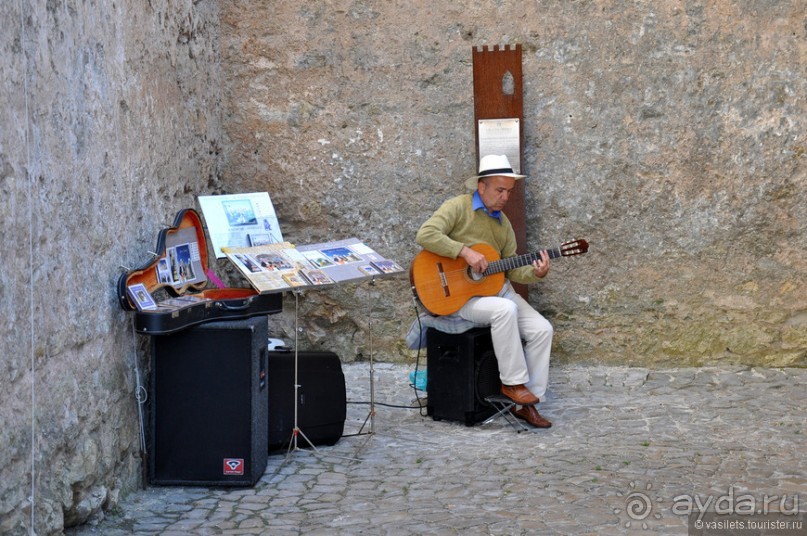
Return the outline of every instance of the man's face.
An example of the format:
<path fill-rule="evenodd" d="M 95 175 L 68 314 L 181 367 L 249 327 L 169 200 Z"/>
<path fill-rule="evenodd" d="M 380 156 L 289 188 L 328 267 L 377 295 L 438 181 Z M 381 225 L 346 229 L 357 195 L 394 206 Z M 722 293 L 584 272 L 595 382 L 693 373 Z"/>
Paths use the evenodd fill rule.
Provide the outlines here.
<path fill-rule="evenodd" d="M 479 181 L 477 186 L 481 200 L 489 211 L 498 211 L 503 209 L 507 203 L 515 185 L 516 179 L 511 177 L 497 176 L 492 176 Z"/>

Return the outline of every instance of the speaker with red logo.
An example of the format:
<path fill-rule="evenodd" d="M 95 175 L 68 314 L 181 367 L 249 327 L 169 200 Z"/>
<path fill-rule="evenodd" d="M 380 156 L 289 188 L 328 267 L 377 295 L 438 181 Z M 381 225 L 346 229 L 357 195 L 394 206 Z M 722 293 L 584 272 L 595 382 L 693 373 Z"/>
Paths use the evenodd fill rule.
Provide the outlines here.
<path fill-rule="evenodd" d="M 450 334 L 431 328 L 427 332 L 427 413 L 435 420 L 445 419 L 463 422 L 469 426 L 482 421 L 493 415 L 496 411 L 484 398 L 499 393 L 501 385 L 497 361 L 492 345 L 490 328 L 475 328 L 460 334 Z"/>
<path fill-rule="evenodd" d="M 173 334 L 153 337 L 149 437 L 149 480 L 153 485 L 175 485 L 248 486 L 255 484 L 265 472 L 267 461 L 267 347 L 268 329 L 266 315 L 244 319 L 206 323 Z"/>

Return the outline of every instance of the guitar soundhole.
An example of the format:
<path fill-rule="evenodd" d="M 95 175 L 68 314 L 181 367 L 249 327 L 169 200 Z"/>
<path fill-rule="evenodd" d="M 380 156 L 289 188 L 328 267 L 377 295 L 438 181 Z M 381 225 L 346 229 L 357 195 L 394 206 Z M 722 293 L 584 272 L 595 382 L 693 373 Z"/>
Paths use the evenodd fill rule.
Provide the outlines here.
<path fill-rule="evenodd" d="M 465 270 L 467 270 L 467 274 L 469 278 L 473 281 L 480 281 L 485 277 L 484 274 L 477 273 L 472 270 L 470 266 Z"/>

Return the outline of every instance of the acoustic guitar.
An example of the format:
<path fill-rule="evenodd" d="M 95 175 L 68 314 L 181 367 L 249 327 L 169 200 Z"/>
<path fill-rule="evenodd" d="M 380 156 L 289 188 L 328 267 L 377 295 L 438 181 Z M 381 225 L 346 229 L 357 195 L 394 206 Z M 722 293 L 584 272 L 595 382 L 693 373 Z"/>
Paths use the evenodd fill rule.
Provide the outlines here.
<path fill-rule="evenodd" d="M 417 297 L 426 310 L 435 315 L 448 315 L 456 312 L 472 297 L 496 295 L 503 288 L 505 277 L 503 272 L 531 264 L 540 258 L 540 251 L 501 259 L 493 247 L 482 242 L 470 248 L 485 256 L 489 263 L 487 269 L 481 274 L 474 273 L 471 268 L 462 258 L 452 259 L 423 250 L 414 258 L 410 267 L 410 280 Z M 547 248 L 548 255 L 552 259 L 583 254 L 588 251 L 588 241 L 581 239 L 565 242 L 554 248 Z"/>

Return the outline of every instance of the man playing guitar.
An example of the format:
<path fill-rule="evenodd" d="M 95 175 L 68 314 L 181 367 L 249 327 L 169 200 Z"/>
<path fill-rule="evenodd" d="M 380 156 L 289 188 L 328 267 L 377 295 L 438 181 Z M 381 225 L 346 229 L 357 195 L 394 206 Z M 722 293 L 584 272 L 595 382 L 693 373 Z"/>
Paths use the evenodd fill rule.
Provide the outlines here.
<path fill-rule="evenodd" d="M 497 295 L 472 297 L 456 312 L 460 317 L 478 323 L 490 324 L 493 347 L 497 359 L 502 385 L 502 393 L 522 407 L 512 412 L 518 417 L 539 428 L 548 428 L 552 424 L 539 414 L 535 406 L 546 391 L 553 329 L 550 323 L 513 290 L 509 280 L 521 283 L 532 283 L 546 276 L 550 268 L 550 258 L 545 249 L 532 263 L 506 271 L 504 284 Z M 500 259 L 516 255 L 516 239 L 511 223 L 502 211 L 516 183 L 523 175 L 514 174 L 506 155 L 489 155 L 482 158 L 479 165 L 479 174 L 468 179 L 465 184 L 473 193 L 463 194 L 448 200 L 425 221 L 417 233 L 417 243 L 431 253 L 450 259 L 462 258 L 470 268 L 471 276 L 480 275 L 487 269 L 489 262 L 487 257 L 472 247 L 482 243 L 494 248 Z"/>

